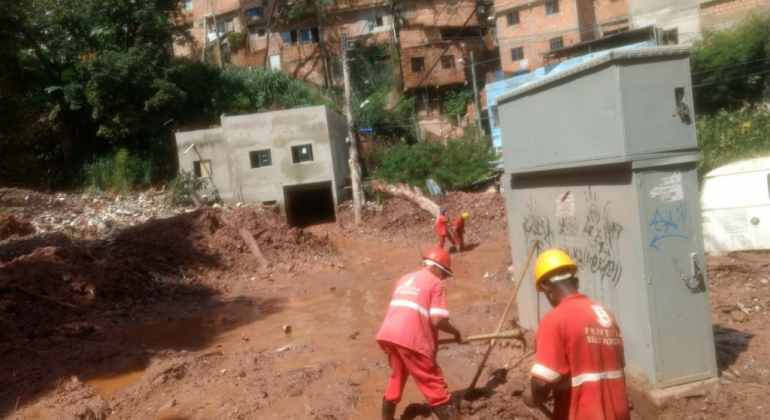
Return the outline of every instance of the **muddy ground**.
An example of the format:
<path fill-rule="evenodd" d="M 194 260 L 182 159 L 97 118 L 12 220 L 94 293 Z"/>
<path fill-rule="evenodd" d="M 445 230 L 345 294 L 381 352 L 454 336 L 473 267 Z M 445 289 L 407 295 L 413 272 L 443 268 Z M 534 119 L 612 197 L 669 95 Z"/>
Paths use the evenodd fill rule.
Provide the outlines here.
<path fill-rule="evenodd" d="M 266 208 L 208 209 L 127 227 L 106 240 L 47 233 L 13 238 L 0 244 L 0 419 L 276 419 L 331 420 L 379 418 L 380 401 L 390 369 L 373 338 L 388 304 L 394 280 L 419 266 L 419 252 L 433 245 L 432 222 L 405 203 L 390 199 L 374 211 L 367 212 L 365 227 L 353 227 L 350 209 L 342 206 L 338 223 L 298 230 L 287 227 L 281 216 Z M 634 419 L 770 419 L 770 343 L 767 308 L 770 303 L 770 259 L 764 253 L 709 258 L 713 321 L 721 382 L 713 392 L 681 400 L 662 412 L 636 398 Z M 452 256 L 456 276 L 446 282 L 454 322 L 468 334 L 491 332 L 512 291 L 510 254 L 502 200 L 500 196 L 453 193 L 448 196 L 450 216 L 466 210 L 472 214 L 467 237 L 472 251 Z M 514 341 L 496 349 L 480 381 L 481 393 L 475 400 L 463 403 L 464 418 L 482 420 L 544 418 L 523 406 L 514 391 L 523 389 L 532 360 L 529 351 Z M 470 383 L 485 346 L 443 346 L 438 355 L 451 389 L 460 393 Z M 431 418 L 411 381 L 398 412 L 402 420 Z M 238 233 L 238 228 L 248 228 L 271 266 L 263 269 Z"/>

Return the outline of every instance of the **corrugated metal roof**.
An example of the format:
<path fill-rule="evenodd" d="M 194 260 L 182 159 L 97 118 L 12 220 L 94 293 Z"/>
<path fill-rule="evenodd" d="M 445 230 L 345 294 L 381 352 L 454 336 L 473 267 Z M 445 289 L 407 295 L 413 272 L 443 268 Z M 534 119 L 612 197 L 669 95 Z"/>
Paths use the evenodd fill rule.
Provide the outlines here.
<path fill-rule="evenodd" d="M 691 52 L 691 47 L 687 46 L 668 46 L 666 47 L 660 47 L 644 48 L 621 50 L 615 50 L 587 61 L 579 65 L 554 74 L 528 84 L 519 88 L 500 95 L 496 98 L 498 104 L 505 102 L 529 92 L 533 90 L 579 73 L 588 71 L 592 69 L 618 60 L 639 59 L 664 56 L 687 55 Z"/>

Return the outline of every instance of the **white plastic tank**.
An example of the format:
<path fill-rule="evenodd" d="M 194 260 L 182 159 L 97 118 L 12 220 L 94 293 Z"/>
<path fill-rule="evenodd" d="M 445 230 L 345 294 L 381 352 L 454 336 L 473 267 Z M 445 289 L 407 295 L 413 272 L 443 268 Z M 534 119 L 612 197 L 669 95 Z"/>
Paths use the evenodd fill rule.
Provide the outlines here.
<path fill-rule="evenodd" d="M 770 156 L 737 162 L 723 166 L 705 175 L 702 183 L 701 202 L 705 252 L 711 254 L 725 254 L 733 251 L 760 250 L 770 249 Z"/>

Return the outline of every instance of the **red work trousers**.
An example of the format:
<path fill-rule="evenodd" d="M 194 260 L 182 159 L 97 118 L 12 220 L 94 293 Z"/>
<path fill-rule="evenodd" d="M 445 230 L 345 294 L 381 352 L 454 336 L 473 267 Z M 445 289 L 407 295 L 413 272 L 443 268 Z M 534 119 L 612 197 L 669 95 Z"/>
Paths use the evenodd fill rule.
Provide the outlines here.
<path fill-rule="evenodd" d="M 439 248 L 443 249 L 445 244 L 446 239 L 449 239 L 449 241 L 454 247 L 455 243 L 454 240 L 453 240 L 451 235 L 448 235 L 444 234 L 446 235 L 440 235 L 440 237 Z"/>
<path fill-rule="evenodd" d="M 464 234 L 462 231 L 456 230 L 455 233 L 455 238 L 456 244 L 462 247 L 464 244 L 463 238 Z"/>
<path fill-rule="evenodd" d="M 435 407 L 447 403 L 451 397 L 441 369 L 435 360 L 415 351 L 387 342 L 379 342 L 380 346 L 386 353 L 392 372 L 384 397 L 386 401 L 399 403 L 407 380 L 410 374 L 418 388 L 431 406 Z"/>

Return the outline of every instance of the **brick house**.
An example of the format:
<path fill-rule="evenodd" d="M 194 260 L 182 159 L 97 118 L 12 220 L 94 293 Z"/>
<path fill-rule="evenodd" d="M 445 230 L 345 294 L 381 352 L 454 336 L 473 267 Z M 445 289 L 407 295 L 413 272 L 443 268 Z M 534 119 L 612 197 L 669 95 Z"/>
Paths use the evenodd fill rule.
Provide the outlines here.
<path fill-rule="evenodd" d="M 746 17 L 753 12 L 766 12 L 770 11 L 770 0 L 705 0 L 700 5 L 700 16 L 701 26 L 720 30 L 729 28 Z"/>
<path fill-rule="evenodd" d="M 528 71 L 551 64 L 548 59 L 548 53 L 578 43 L 590 41 L 609 35 L 618 33 L 629 29 L 628 7 L 625 0 L 496 0 L 495 13 L 502 66 L 506 76 Z"/>

